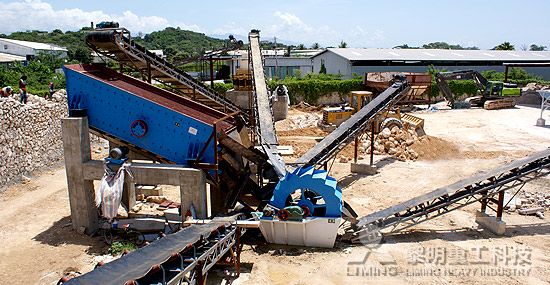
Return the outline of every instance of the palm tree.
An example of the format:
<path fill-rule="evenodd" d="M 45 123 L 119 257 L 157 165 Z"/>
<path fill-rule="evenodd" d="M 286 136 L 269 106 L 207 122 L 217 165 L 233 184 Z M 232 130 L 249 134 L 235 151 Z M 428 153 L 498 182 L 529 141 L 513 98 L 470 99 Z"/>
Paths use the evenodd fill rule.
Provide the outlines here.
<path fill-rule="evenodd" d="M 347 48 L 347 43 L 342 40 L 339 46 L 337 47 L 342 48 Z"/>
<path fill-rule="evenodd" d="M 499 45 L 494 47 L 493 50 L 515 50 L 514 44 L 513 46 L 510 42 L 504 42 L 500 44 Z"/>

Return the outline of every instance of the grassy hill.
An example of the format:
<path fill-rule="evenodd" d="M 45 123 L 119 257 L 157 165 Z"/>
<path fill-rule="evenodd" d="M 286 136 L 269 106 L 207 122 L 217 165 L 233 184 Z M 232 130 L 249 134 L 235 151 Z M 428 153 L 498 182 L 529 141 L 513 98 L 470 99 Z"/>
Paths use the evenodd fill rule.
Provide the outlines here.
<path fill-rule="evenodd" d="M 153 32 L 144 36 L 143 38 L 133 38 L 136 42 L 144 46 L 148 49 L 162 49 L 165 55 L 170 59 L 175 56 L 182 57 L 187 57 L 199 54 L 203 50 L 207 50 L 220 48 L 229 41 L 209 37 L 201 33 L 197 33 L 192 31 L 183 30 L 176 28 L 169 27 L 164 30 Z"/>
<path fill-rule="evenodd" d="M 144 36 L 143 38 L 138 37 L 134 37 L 134 40 L 148 49 L 162 49 L 169 60 L 176 56 L 186 57 L 199 54 L 203 50 L 209 50 L 213 48 L 220 48 L 229 40 L 216 39 L 203 34 L 176 28 L 169 27 L 164 30 L 153 32 Z M 93 29 L 86 27 L 76 32 L 70 31 L 64 32 L 58 29 L 51 32 L 41 31 L 36 30 L 21 32 L 15 32 L 9 35 L 0 34 L 0 37 L 19 40 L 45 43 L 52 44 L 68 48 L 69 52 L 69 56 L 72 61 L 74 59 L 84 63 L 92 58 L 86 59 L 81 58 L 83 53 L 88 53 L 89 49 L 85 45 L 86 32 Z"/>

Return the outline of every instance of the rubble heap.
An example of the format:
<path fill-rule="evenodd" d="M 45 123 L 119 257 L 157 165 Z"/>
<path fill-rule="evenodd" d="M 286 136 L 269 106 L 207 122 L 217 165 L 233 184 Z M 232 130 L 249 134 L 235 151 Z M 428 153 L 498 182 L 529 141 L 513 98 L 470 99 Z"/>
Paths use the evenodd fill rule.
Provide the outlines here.
<path fill-rule="evenodd" d="M 418 158 L 419 154 L 413 150 L 411 146 L 416 142 L 420 141 L 420 140 L 416 132 L 412 130 L 401 129 L 395 126 L 390 129 L 388 128 L 383 129 L 375 138 L 374 147 L 374 155 L 383 155 L 388 154 L 396 157 L 398 161 L 414 160 Z M 360 154 L 365 155 L 370 154 L 371 148 L 371 142 L 369 138 L 362 137 L 358 149 Z M 341 157 L 340 162 L 347 162 L 349 158 Z"/>
<path fill-rule="evenodd" d="M 63 156 L 63 145 L 61 137 L 61 118 L 68 116 L 66 90 L 61 90 L 54 94 L 52 100 L 48 101 L 41 97 L 29 94 L 27 105 L 20 104 L 17 98 L 0 98 L 0 187 L 12 182 L 24 181 L 28 179 L 27 175 L 32 172 L 52 165 L 60 161 Z"/>
<path fill-rule="evenodd" d="M 303 114 L 295 116 L 293 116 L 289 118 L 289 125 L 290 129 L 302 129 L 312 127 L 316 127 L 321 123 L 322 119 L 322 115 L 317 113 L 313 113 L 309 114 Z"/>
<path fill-rule="evenodd" d="M 544 212 L 550 208 L 550 194 L 544 193 L 534 192 L 530 192 L 522 191 L 516 196 L 511 195 L 513 194 L 507 193 L 505 195 L 504 202 L 506 206 L 506 210 L 510 212 L 514 212 L 517 210 L 519 214 L 526 215 L 537 215 L 540 219 L 544 218 Z"/>

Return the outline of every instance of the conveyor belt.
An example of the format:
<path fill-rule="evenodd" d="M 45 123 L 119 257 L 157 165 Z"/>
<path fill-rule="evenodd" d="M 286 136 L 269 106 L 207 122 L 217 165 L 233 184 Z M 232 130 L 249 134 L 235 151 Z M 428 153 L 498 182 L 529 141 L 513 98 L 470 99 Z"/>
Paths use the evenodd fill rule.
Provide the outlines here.
<path fill-rule="evenodd" d="M 388 228 L 393 232 L 404 229 L 481 200 L 490 198 L 501 192 L 511 188 L 518 187 L 539 176 L 548 174 L 550 169 L 550 148 L 529 156 L 523 159 L 515 161 L 494 169 L 486 171 L 444 187 L 375 213 L 358 219 L 356 224 L 357 230 L 353 239 L 357 241 L 373 234 L 368 232 L 376 229 L 377 231 Z"/>
<path fill-rule="evenodd" d="M 128 66 L 133 67 L 141 73 L 143 78 L 148 79 L 151 84 L 151 78 L 173 88 L 174 92 L 223 112 L 230 113 L 241 110 L 239 107 L 222 96 L 212 89 L 199 82 L 183 71 L 175 67 L 164 59 L 149 51 L 137 44 L 131 39 L 130 32 L 125 29 L 107 29 L 103 30 L 97 30 L 89 33 L 86 38 L 86 43 L 92 50 L 109 58 L 120 62 Z M 247 117 L 247 113 L 243 112 L 242 115 Z"/>
<path fill-rule="evenodd" d="M 67 281 L 63 284 L 190 284 L 201 283 L 209 269 L 214 265 L 235 246 L 238 246 L 238 238 L 241 230 L 227 222 L 213 222 L 207 224 L 190 226 L 163 238 L 104 265 L 88 273 Z"/>
<path fill-rule="evenodd" d="M 259 32 L 253 30 L 249 35 L 251 60 L 250 58 L 251 69 L 254 91 L 256 118 L 260 143 L 269 157 L 272 164 L 279 178 L 282 179 L 286 173 L 284 161 L 277 150 L 278 140 L 273 117 L 270 95 L 268 89 L 260 48 Z"/>
<path fill-rule="evenodd" d="M 376 119 L 384 110 L 388 108 L 400 99 L 408 91 L 410 84 L 406 81 L 395 83 L 375 98 L 368 104 L 340 125 L 337 129 L 332 132 L 310 150 L 299 158 L 294 164 L 300 167 L 305 168 L 324 163 L 337 154 L 343 149 L 365 130 L 369 125 L 369 123 Z"/>

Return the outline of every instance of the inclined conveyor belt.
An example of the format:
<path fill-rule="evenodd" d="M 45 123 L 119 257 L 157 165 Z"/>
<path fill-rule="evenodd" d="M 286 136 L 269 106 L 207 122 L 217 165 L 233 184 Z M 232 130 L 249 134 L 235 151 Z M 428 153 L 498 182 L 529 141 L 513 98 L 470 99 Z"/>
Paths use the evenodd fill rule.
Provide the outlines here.
<path fill-rule="evenodd" d="M 360 231 L 379 230 L 389 228 L 393 232 L 401 230 L 481 200 L 490 198 L 503 191 L 520 186 L 537 177 L 548 174 L 550 169 L 550 148 L 534 154 L 524 158 L 478 174 L 399 204 L 386 209 L 358 219 L 355 225 L 357 227 L 356 240 L 369 234 Z"/>
<path fill-rule="evenodd" d="M 273 117 L 271 98 L 267 85 L 260 47 L 260 40 L 259 33 L 254 31 L 249 34 L 251 63 L 251 69 L 254 91 L 256 119 L 257 123 L 257 129 L 259 137 L 259 141 L 265 152 L 269 157 L 272 164 L 279 178 L 282 179 L 286 173 L 285 163 L 281 156 L 277 150 L 278 140 Z"/>
<path fill-rule="evenodd" d="M 184 274 L 192 278 L 193 272 L 199 260 L 205 261 L 209 258 L 215 258 L 209 261 L 214 263 L 224 255 L 221 251 L 213 255 L 208 251 L 217 252 L 211 249 L 223 246 L 227 247 L 220 240 L 235 234 L 230 227 L 230 222 L 213 222 L 206 224 L 189 226 L 175 233 L 162 238 L 146 246 L 131 252 L 90 272 L 65 282 L 64 284 L 125 284 L 130 281 L 136 280 L 138 284 L 164 284 L 160 275 L 155 273 L 165 271 L 165 281 L 177 279 L 182 280 Z M 178 269 L 166 265 L 171 261 L 183 257 Z"/>
<path fill-rule="evenodd" d="M 294 165 L 304 168 L 321 164 L 327 161 L 336 155 L 357 137 L 365 131 L 372 121 L 376 119 L 383 111 L 390 107 L 402 97 L 409 90 L 410 84 L 405 81 L 395 83 L 375 98 L 368 104 L 344 122 L 336 129 L 328 135 L 305 154 L 298 158 Z"/>
<path fill-rule="evenodd" d="M 177 68 L 163 58 L 139 45 L 132 40 L 129 31 L 125 29 L 107 29 L 89 32 L 86 38 L 86 43 L 88 47 L 99 54 L 120 62 L 128 66 L 133 67 L 141 73 L 143 77 L 149 80 L 153 79 L 166 85 L 172 87 L 174 92 L 226 113 L 241 111 L 241 109 L 235 104 L 219 94 L 211 88 L 198 81 L 182 70 Z M 243 111 L 242 116 L 247 117 L 247 113 Z"/>

